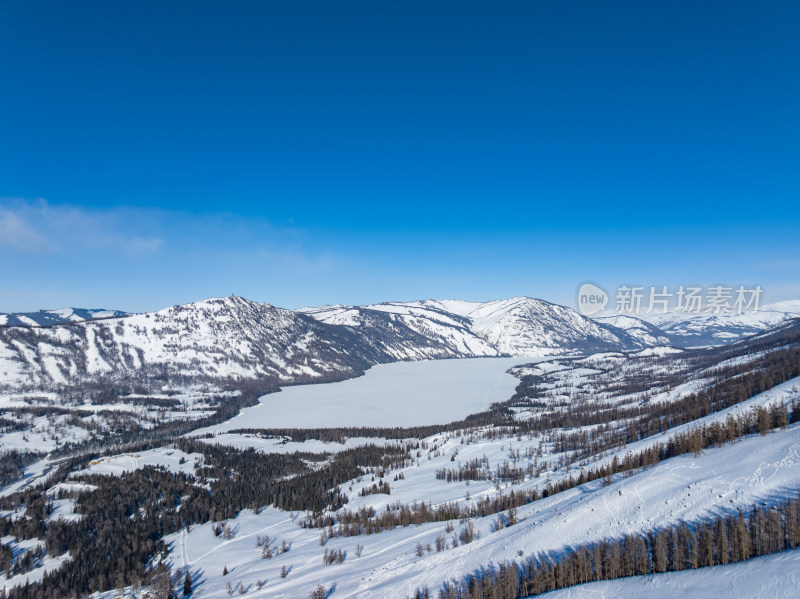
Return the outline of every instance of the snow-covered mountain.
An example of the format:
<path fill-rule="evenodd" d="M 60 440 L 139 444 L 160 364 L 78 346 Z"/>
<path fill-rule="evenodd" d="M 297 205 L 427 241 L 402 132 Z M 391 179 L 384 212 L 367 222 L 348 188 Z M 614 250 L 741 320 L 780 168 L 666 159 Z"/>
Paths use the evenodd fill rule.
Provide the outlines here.
<path fill-rule="evenodd" d="M 729 343 L 774 327 L 791 319 L 800 317 L 800 314 L 787 311 L 770 309 L 769 307 L 756 312 L 739 314 L 733 313 L 707 314 L 708 313 L 692 314 L 673 312 L 645 316 L 642 318 L 662 330 L 670 339 L 673 344 L 684 347 L 718 345 Z"/>
<path fill-rule="evenodd" d="M 800 315 L 800 300 L 787 300 L 770 304 L 763 307 L 764 310 L 771 311 L 775 311 L 796 314 Z"/>
<path fill-rule="evenodd" d="M 480 303 L 455 300 L 427 300 L 403 303 L 390 302 L 368 306 L 328 306 L 290 311 L 236 297 L 205 300 L 152 313 L 125 315 L 114 311 L 68 310 L 52 312 L 67 322 L 41 326 L 0 326 L 0 388 L 18 390 L 45 390 L 50 388 L 118 384 L 155 389 L 164 384 L 210 382 L 226 385 L 234 381 L 257 380 L 283 384 L 345 378 L 357 375 L 374 364 L 409 360 L 501 356 L 527 357 L 641 349 L 668 344 L 680 346 L 720 344 L 765 330 L 795 316 L 789 312 L 767 311 L 738 317 L 719 315 L 685 316 L 667 315 L 656 324 L 625 316 L 590 319 L 569 308 L 533 298 L 521 297 Z"/>
<path fill-rule="evenodd" d="M 116 310 L 71 308 L 52 310 L 40 310 L 36 312 L 22 313 L 0 313 L 0 326 L 48 326 L 68 322 L 79 322 L 94 319 L 127 316 L 126 312 Z"/>
<path fill-rule="evenodd" d="M 270 380 L 276 383 L 302 382 L 354 376 L 375 364 L 407 360 L 509 355 L 529 356 L 640 348 L 647 346 L 622 330 L 584 317 L 570 309 L 528 297 L 482 303 L 432 300 L 361 307 L 340 306 L 290 311 L 236 297 L 205 300 L 152 313 L 57 324 L 49 327 L 15 326 L 0 327 L 0 388 L 19 390 L 39 390 L 61 387 L 116 384 L 135 385 L 153 389 L 164 384 L 203 382 L 227 383 L 246 380 Z"/>
<path fill-rule="evenodd" d="M 318 308 L 305 308 L 298 310 L 324 323 L 355 328 L 364 335 L 366 343 L 380 348 L 399 360 L 410 359 L 488 356 L 496 356 L 502 353 L 471 331 L 471 321 L 465 317 L 422 302 L 408 303 L 387 303 L 363 307 L 341 306 L 326 306 Z"/>
<path fill-rule="evenodd" d="M 235 297 L 208 300 L 151 313 L 104 320 L 94 320 L 48 327 L 0 327 L 0 382 L 5 387 L 18 389 L 101 382 L 151 383 L 261 379 L 298 382 L 329 376 L 347 377 L 388 358 L 363 345 L 351 328 L 326 325 L 304 315 Z"/>
<path fill-rule="evenodd" d="M 511 355 L 536 355 L 561 352 L 569 346 L 581 351 L 600 351 L 608 349 L 641 349 L 642 345 L 621 329 L 591 320 L 570 308 L 541 300 L 524 297 L 517 297 L 506 300 L 496 300 L 477 305 L 466 314 L 473 322 L 473 329 L 477 334 L 486 339 L 501 352 Z"/>
<path fill-rule="evenodd" d="M 672 338 L 661 329 L 654 325 L 634 317 L 620 314 L 621 315 L 605 316 L 596 318 L 595 321 L 625 330 L 630 335 L 642 343 L 649 346 L 675 344 Z"/>
<path fill-rule="evenodd" d="M 740 314 L 730 312 L 722 312 L 715 314 L 706 312 L 696 313 L 675 312 L 643 314 L 636 317 L 625 314 L 608 313 L 594 317 L 595 321 L 622 329 L 642 343 L 648 345 L 670 345 L 681 348 L 724 345 L 767 330 L 800 317 L 800 300 L 790 300 L 762 306 L 759 311 Z"/>
<path fill-rule="evenodd" d="M 551 354 L 628 349 L 640 349 L 651 344 L 643 344 L 623 330 L 582 316 L 570 308 L 527 297 L 516 297 L 511 299 L 490 301 L 484 303 L 455 300 L 427 300 L 403 303 L 390 302 L 367 306 L 329 306 L 318 308 L 306 308 L 299 310 L 327 323 L 348 325 L 363 329 L 392 331 L 401 326 L 412 330 L 428 338 L 434 338 L 455 353 L 472 356 L 538 356 Z"/>

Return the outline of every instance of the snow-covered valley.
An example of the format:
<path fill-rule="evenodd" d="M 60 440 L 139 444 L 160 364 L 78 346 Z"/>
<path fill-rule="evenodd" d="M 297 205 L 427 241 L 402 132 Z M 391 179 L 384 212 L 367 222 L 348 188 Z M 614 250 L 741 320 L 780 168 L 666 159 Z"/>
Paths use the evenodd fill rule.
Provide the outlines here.
<path fill-rule="evenodd" d="M 575 348 L 561 355 L 545 343 L 529 356 L 502 357 L 487 331 L 503 329 L 535 304 L 515 302 L 491 306 L 446 302 L 329 310 L 313 316 L 285 314 L 234 299 L 203 307 L 209 314 L 184 309 L 156 318 L 160 332 L 174 315 L 183 320 L 210 352 L 246 330 L 242 312 L 261 311 L 284 324 L 286 346 L 304 355 L 333 355 L 350 379 L 309 384 L 279 374 L 282 390 L 265 394 L 190 375 L 182 387 L 170 372 L 159 390 L 126 388 L 86 398 L 53 387 L 38 392 L 9 389 L 0 399 L 7 411 L 0 443 L 9 453 L 7 483 L 0 493 L 10 555 L 5 587 L 20 592 L 23 576 L 81 586 L 99 598 L 160 596 L 167 571 L 195 597 L 396 597 L 437 596 L 445 584 L 462 585 L 472 577 L 543 555 L 557 561 L 586 544 L 615 542 L 629 535 L 649 535 L 781 505 L 800 491 L 800 327 L 786 323 L 725 347 L 696 350 L 671 347 L 646 327 L 638 331 L 638 343 L 581 354 Z M 98 536 L 152 535 L 146 569 L 103 578 L 79 564 L 92 564 L 94 545 L 72 545 L 65 530 Z M 423 332 L 422 313 L 427 323 L 449 319 L 447 333 L 426 336 L 428 345 L 387 342 L 354 345 L 361 354 L 342 354 L 325 326 L 352 341 L 358 335 L 334 327 L 403 325 L 412 336 Z M 601 593 L 663 584 L 665 589 L 692 586 L 691 573 L 675 572 L 648 578 L 594 583 Z M 258 351 L 251 335 L 236 346 L 236 368 L 263 368 L 247 364 Z M 168 344 L 160 333 L 154 347 L 186 357 L 189 350 Z M 84 332 L 98 342 L 102 322 L 89 321 Z M 114 342 L 94 357 L 113 365 Z M 129 560 L 146 546 L 133 540 L 123 554 Z M 272 365 L 281 351 L 266 329 L 260 332 L 273 349 Z M 483 357 L 453 359 L 449 352 L 478 351 Z M 532 347 L 502 334 L 506 348 Z M 777 553 L 758 558 L 767 564 L 790 558 Z M 747 582 L 756 594 L 767 588 L 764 580 Z M 436 346 L 445 353 L 432 360 L 424 353 Z M 383 355 L 388 363 L 370 363 L 366 355 Z M 579 597 L 583 586 L 561 591 Z M 753 561 L 729 567 L 745 572 Z M 304 329 L 307 341 L 297 341 L 295 331 Z M 711 576 L 723 565 L 701 570 Z M 211 361 L 218 373 L 229 366 Z M 305 357 L 290 368 L 305 368 Z M 105 521 L 109 513 L 126 515 Z M 323 373 L 325 360 L 313 367 Z"/>

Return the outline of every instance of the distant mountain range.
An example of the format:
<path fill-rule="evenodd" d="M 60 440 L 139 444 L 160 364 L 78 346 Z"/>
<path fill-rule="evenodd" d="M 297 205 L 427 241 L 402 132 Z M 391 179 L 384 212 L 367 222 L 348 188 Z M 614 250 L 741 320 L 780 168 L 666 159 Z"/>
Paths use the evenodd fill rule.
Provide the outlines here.
<path fill-rule="evenodd" d="M 367 306 L 327 306 L 316 308 L 304 308 L 297 311 L 325 323 L 353 327 L 376 339 L 394 331 L 406 329 L 420 336 L 434 340 L 448 354 L 441 357 L 484 356 L 536 356 L 567 352 L 585 352 L 624 349 L 640 349 L 646 346 L 622 329 L 584 317 L 572 309 L 533 298 L 518 297 L 481 303 L 452 300 L 429 300 L 404 303 L 390 302 Z M 399 354 L 397 359 L 408 359 L 412 356 Z"/>
<path fill-rule="evenodd" d="M 0 313 L 0 326 L 47 326 L 69 322 L 79 322 L 93 319 L 126 316 L 128 313 L 116 310 L 71 308 L 52 310 L 40 310 L 36 312 L 22 313 Z"/>
<path fill-rule="evenodd" d="M 681 347 L 724 344 L 764 330 L 798 316 L 800 302 L 782 304 L 767 311 L 744 315 L 665 315 L 644 320 L 620 315 L 590 319 L 567 307 L 525 297 L 479 303 L 454 300 L 429 300 L 403 303 L 390 302 L 368 306 L 328 306 L 290 311 L 236 297 L 211 299 L 145 314 L 127 314 L 119 311 L 70 309 L 3 315 L 5 326 L 0 326 L 0 389 L 36 391 L 111 385 L 153 389 L 166 385 L 213 383 L 222 386 L 257 380 L 280 384 L 349 378 L 376 364 L 409 360 L 501 356 L 534 356 L 634 350 L 666 345 Z"/>
<path fill-rule="evenodd" d="M 674 344 L 685 347 L 690 346 L 721 345 L 764 331 L 790 319 L 800 317 L 800 301 L 789 301 L 765 306 L 759 311 L 740 314 L 731 313 L 709 314 L 704 313 L 696 314 L 671 313 L 659 314 L 643 317 L 668 335 Z"/>

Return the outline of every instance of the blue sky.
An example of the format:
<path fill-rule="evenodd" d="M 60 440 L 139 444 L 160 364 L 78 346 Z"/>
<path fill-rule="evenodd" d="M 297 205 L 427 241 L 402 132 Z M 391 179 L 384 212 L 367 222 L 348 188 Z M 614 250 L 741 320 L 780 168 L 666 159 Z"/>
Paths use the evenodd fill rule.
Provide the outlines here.
<path fill-rule="evenodd" d="M 526 294 L 572 305 L 579 283 L 665 285 L 762 284 L 767 302 L 800 297 L 800 4 L 793 2 L 294 2 L 4 2 L 0 15 L 0 312 L 76 306 L 147 310 L 231 293 L 284 306 L 456 297 L 478 300 Z"/>

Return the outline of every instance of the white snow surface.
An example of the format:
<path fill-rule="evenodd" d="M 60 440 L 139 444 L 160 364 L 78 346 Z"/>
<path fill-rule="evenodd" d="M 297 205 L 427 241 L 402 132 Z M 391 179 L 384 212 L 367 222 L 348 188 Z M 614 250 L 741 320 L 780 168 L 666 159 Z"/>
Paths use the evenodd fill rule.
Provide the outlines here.
<path fill-rule="evenodd" d="M 37 484 L 46 478 L 55 463 L 45 458 L 35 462 L 24 469 L 23 473 L 23 477 L 4 488 L 0 492 L 0 497 L 4 497 L 23 490 L 29 486 Z"/>
<path fill-rule="evenodd" d="M 632 343 L 639 349 L 649 344 L 619 337 L 620 332 L 579 314 L 571 308 L 528 297 L 514 298 L 484 302 L 470 302 L 458 300 L 425 300 L 409 302 L 389 302 L 365 306 L 326 306 L 319 308 L 304 308 L 300 311 L 329 324 L 345 324 L 358 327 L 373 323 L 373 315 L 380 313 L 424 336 L 436 338 L 455 350 L 475 356 L 486 355 L 540 356 L 582 351 L 587 342 L 595 349 L 599 346 L 626 346 Z"/>
<path fill-rule="evenodd" d="M 668 573 L 629 577 L 608 581 L 593 582 L 546 593 L 536 596 L 546 599 L 609 599 L 646 597 L 650 599 L 674 599 L 678 597 L 690 597 L 694 599 L 757 599 L 761 598 L 778 599 L 797 599 L 800 583 L 800 548 L 790 551 L 764 556 L 740 563 Z"/>
<path fill-rule="evenodd" d="M 70 559 L 69 552 L 54 558 L 47 556 L 45 557 L 41 566 L 33 569 L 26 573 L 17 575 L 7 579 L 0 573 L 0 586 L 7 591 L 17 586 L 22 586 L 29 582 L 34 583 L 39 581 L 49 572 L 57 570 L 66 564 Z"/>
<path fill-rule="evenodd" d="M 354 437 L 348 438 L 343 442 L 325 442 L 311 439 L 301 442 L 291 441 L 285 438 L 279 438 L 275 437 L 265 438 L 252 434 L 220 433 L 210 438 L 201 437 L 197 440 L 213 445 L 218 445 L 235 448 L 240 450 L 253 449 L 263 453 L 274 454 L 291 454 L 297 452 L 322 453 L 336 453 L 360 446 L 367 445 L 386 445 L 396 444 L 397 440 L 388 440 L 383 438 L 367 437 Z M 197 435 L 199 431 L 194 431 L 186 436 L 192 436 Z"/>
<path fill-rule="evenodd" d="M 436 536 L 444 534 L 445 523 L 423 524 L 366 536 L 329 539 L 325 548 L 348 552 L 343 565 L 322 566 L 323 547 L 319 544 L 319 530 L 302 529 L 291 514 L 267 507 L 259 515 L 247 510 L 230 522 L 236 534 L 230 541 L 213 536 L 210 523 L 171 535 L 173 565 L 203 571 L 203 598 L 226 598 L 226 583 L 241 584 L 256 597 L 305 597 L 319 584 L 336 587 L 335 596 L 353 598 L 409 597 L 421 585 L 436 589 L 442 582 L 467 574 L 487 564 L 515 559 L 520 549 L 528 556 L 541 551 L 556 551 L 582 543 L 709 517 L 757 504 L 765 499 L 791 495 L 800 485 L 800 427 L 796 426 L 763 437 L 755 436 L 732 445 L 706 451 L 699 457 L 683 456 L 667 460 L 654 467 L 606 486 L 599 480 L 519 508 L 519 524 L 492 533 L 493 516 L 474 520 L 481 537 L 472 543 L 416 557 L 416 544 L 434 544 Z M 356 499 L 359 483 L 355 484 L 349 509 L 365 505 L 381 506 L 398 500 L 405 503 L 434 496 L 434 503 L 463 496 L 466 489 L 476 498 L 496 492 L 491 484 L 455 484 L 434 480 L 435 469 L 450 463 L 448 456 L 457 448 L 470 455 L 494 452 L 498 443 L 485 441 L 465 447 L 453 438 L 440 447 L 444 455 L 404 469 L 405 480 L 391 482 L 392 496 L 374 495 Z M 256 535 L 268 534 L 276 546 L 284 540 L 291 546 L 289 552 L 264 560 L 255 544 Z M 283 565 L 292 568 L 285 580 L 278 575 Z M 256 580 L 267 581 L 260 594 L 255 592 Z M 355 555 L 356 544 L 364 545 L 361 557 Z M 221 576 L 225 566 L 231 574 Z M 506 438 L 505 445 L 516 441 Z"/>
<path fill-rule="evenodd" d="M 195 471 L 195 466 L 203 463 L 203 456 L 198 453 L 189 454 L 171 447 L 163 447 L 161 448 L 135 453 L 122 454 L 114 456 L 100 458 L 91 462 L 87 469 L 74 472 L 76 475 L 85 474 L 99 474 L 119 476 L 126 472 L 130 472 L 147 466 L 162 467 L 172 472 L 193 475 Z"/>
<path fill-rule="evenodd" d="M 689 340 L 695 339 L 698 345 L 712 345 L 734 341 L 743 337 L 761 332 L 798 316 L 790 311 L 777 311 L 763 309 L 758 311 L 739 314 L 734 312 L 722 312 L 718 314 L 706 313 L 693 313 L 671 312 L 660 314 L 642 315 L 641 319 L 655 325 L 672 337 L 683 337 Z"/>
<path fill-rule="evenodd" d="M 314 377 L 338 371 L 346 375 L 352 372 L 351 360 L 344 349 L 325 334 L 317 323 L 293 312 L 235 297 L 211 299 L 150 313 L 103 320 L 94 320 L 42 328 L 0 327 L 0 386 L 16 392 L 25 389 L 49 390 L 53 386 L 69 381 L 75 383 L 83 379 L 136 377 L 144 366 L 158 365 L 182 376 L 220 379 L 224 380 L 273 376 L 289 381 L 299 377 Z"/>
<path fill-rule="evenodd" d="M 506 370 L 527 360 L 523 358 L 475 358 L 471 359 L 405 362 L 375 366 L 358 378 L 332 383 L 286 387 L 279 392 L 262 396 L 259 405 L 245 409 L 237 416 L 223 423 L 195 433 L 220 432 L 249 428 L 303 428 L 369 426 L 409 426 L 446 423 L 486 409 L 494 402 L 507 400 L 512 396 L 519 381 Z"/>
<path fill-rule="evenodd" d="M 763 306 L 762 309 L 766 311 L 782 312 L 796 314 L 800 315 L 800 300 L 787 300 L 773 303 Z"/>
<path fill-rule="evenodd" d="M 257 514 L 247 509 L 230 522 L 235 535 L 229 541 L 213 535 L 212 522 L 170 535 L 172 568 L 189 568 L 201 581 L 195 596 L 210 599 L 225 599 L 230 582 L 237 597 L 242 587 L 245 596 L 279 598 L 307 597 L 318 584 L 336 588 L 333 597 L 361 598 L 410 597 L 417 588 L 428 585 L 435 597 L 442 582 L 459 578 L 489 564 L 518 559 L 519 550 L 527 556 L 630 533 L 645 532 L 686 521 L 692 522 L 796 494 L 800 486 L 800 423 L 764 436 L 754 435 L 727 446 L 706 450 L 697 458 L 687 455 L 673 458 L 626 478 L 617 475 L 609 486 L 597 480 L 519 508 L 517 525 L 494 532 L 495 515 L 473 521 L 480 536 L 473 543 L 452 547 L 452 533 L 445 533 L 445 523 L 429 523 L 370 535 L 329 539 L 323 549 L 319 542 L 320 529 L 304 529 L 298 524 L 304 515 L 266 508 Z M 370 473 L 339 486 L 349 499 L 347 510 L 372 507 L 380 511 L 396 501 L 407 504 L 417 501 L 466 503 L 522 489 L 543 488 L 548 481 L 575 474 L 558 465 L 559 456 L 540 437 L 510 436 L 489 439 L 464 433 L 443 433 L 426 438 L 426 446 L 414 464 L 385 473 L 392 495 L 359 495 L 359 491 L 373 483 Z M 541 477 L 529 476 L 516 485 L 489 482 L 451 483 L 436 479 L 436 471 L 486 457 L 492 470 L 518 452 L 523 454 L 521 466 L 527 465 L 526 451 L 544 451 L 541 459 L 551 464 Z M 772 402 L 790 403 L 800 392 L 798 377 L 724 411 L 621 448 L 616 455 L 639 451 L 652 444 L 664 442 L 673 434 Z M 179 452 L 163 447 L 150 455 L 116 456 L 93 466 L 94 471 L 116 474 L 146 462 L 180 470 Z M 270 451 L 277 441 L 223 433 L 220 440 Z M 269 534 L 273 551 L 285 540 L 290 550 L 265 561 L 255 542 L 258 535 Z M 442 553 L 426 552 L 422 558 L 416 556 L 416 544 L 433 545 L 442 534 L 450 546 Z M 322 566 L 324 549 L 346 551 L 344 564 Z M 708 588 L 688 578 L 676 587 L 692 597 Z M 711 582 L 722 571 L 704 570 Z M 619 585 L 652 584 L 627 579 Z M 290 568 L 287 578 L 280 578 L 281 566 Z M 58 505 L 67 517 L 71 505 Z M 591 465 L 612 460 L 611 453 Z M 362 556 L 356 556 L 356 545 L 363 545 Z M 766 576 L 754 585 L 768 585 Z M 308 450 L 320 450 L 316 441 Z M 634 587 L 629 596 L 641 596 Z M 455 521 L 456 534 L 463 527 Z M 258 591 L 256 581 L 266 582 Z M 304 450 L 299 442 L 292 449 Z M 193 468 L 192 458 L 184 466 Z M 225 566 L 231 573 L 222 577 Z M 104 599 L 116 596 L 102 593 Z"/>
<path fill-rule="evenodd" d="M 624 330 L 638 340 L 647 345 L 651 345 L 668 344 L 670 340 L 668 336 L 664 335 L 662 331 L 653 325 L 642 320 L 631 316 L 619 314 L 608 316 L 601 316 L 594 319 L 599 322 L 607 324 Z"/>

